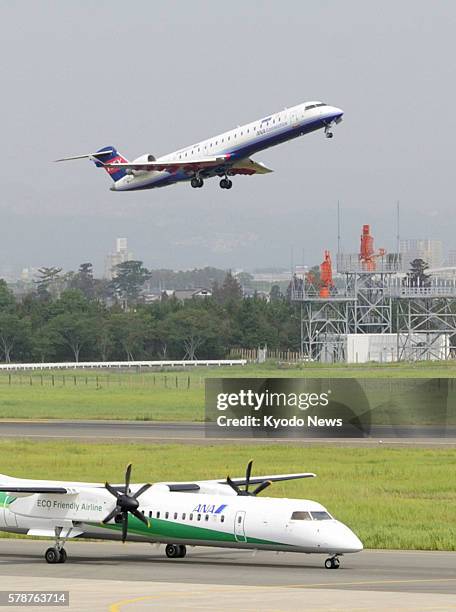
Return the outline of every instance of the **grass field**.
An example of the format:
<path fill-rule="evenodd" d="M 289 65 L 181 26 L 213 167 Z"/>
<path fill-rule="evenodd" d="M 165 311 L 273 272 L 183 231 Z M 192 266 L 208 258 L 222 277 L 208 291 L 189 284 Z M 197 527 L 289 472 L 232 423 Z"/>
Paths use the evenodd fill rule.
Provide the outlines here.
<path fill-rule="evenodd" d="M 366 548 L 456 550 L 456 450 L 420 449 L 306 447 L 289 445 L 241 446 L 224 446 L 222 453 L 220 447 L 198 446 L 119 444 L 85 444 L 62 442 L 0 441 L 1 472 L 18 477 L 121 482 L 127 461 L 133 461 L 133 481 L 191 480 L 243 475 L 247 461 L 253 457 L 255 461 L 254 470 L 256 474 L 314 471 L 319 477 L 302 481 L 275 484 L 269 489 L 270 495 L 314 499 L 324 504 L 332 514 L 350 526 L 360 537 Z"/>
<path fill-rule="evenodd" d="M 306 363 L 299 366 L 279 367 L 273 363 L 258 365 L 252 364 L 244 367 L 200 368 L 182 371 L 155 372 L 71 371 L 19 373 L 0 373 L 0 418 L 15 419 L 57 418 L 68 419 L 129 419 L 133 420 L 200 421 L 204 419 L 204 377 L 313 377 L 318 378 L 363 377 L 367 378 L 396 377 L 456 377 L 456 366 L 454 362 L 420 362 L 422 363 L 378 365 L 372 364 L 352 366 Z"/>

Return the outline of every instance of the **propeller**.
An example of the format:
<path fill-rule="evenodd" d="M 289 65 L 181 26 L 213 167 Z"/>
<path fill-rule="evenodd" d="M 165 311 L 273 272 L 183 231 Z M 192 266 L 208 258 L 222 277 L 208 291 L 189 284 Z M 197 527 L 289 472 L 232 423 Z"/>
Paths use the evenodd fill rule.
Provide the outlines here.
<path fill-rule="evenodd" d="M 265 489 L 273 483 L 269 480 L 266 480 L 259 484 L 253 491 L 249 491 L 250 482 L 253 463 L 253 460 L 250 460 L 247 465 L 246 471 L 245 482 L 245 488 L 243 489 L 238 485 L 234 482 L 233 482 L 229 476 L 227 476 L 227 484 L 235 491 L 238 496 L 256 496 Z"/>
<path fill-rule="evenodd" d="M 132 464 L 128 464 L 125 475 L 125 486 L 122 487 L 123 491 L 119 491 L 107 482 L 105 483 L 105 487 L 116 499 L 116 507 L 101 521 L 105 524 L 111 520 L 120 518 L 122 525 L 122 542 L 126 542 L 128 531 L 128 515 L 131 514 L 144 523 L 149 527 L 149 522 L 142 512 L 138 510 L 139 506 L 138 497 L 153 485 L 148 483 L 143 485 L 135 494 L 131 495 L 130 483 Z"/>

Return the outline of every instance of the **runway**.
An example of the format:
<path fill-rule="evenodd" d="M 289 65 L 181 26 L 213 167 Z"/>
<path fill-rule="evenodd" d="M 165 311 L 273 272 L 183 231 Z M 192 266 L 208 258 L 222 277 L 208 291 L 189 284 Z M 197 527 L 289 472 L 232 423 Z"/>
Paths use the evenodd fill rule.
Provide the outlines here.
<path fill-rule="evenodd" d="M 388 437 L 383 426 L 369 438 L 329 438 L 311 437 L 301 438 L 243 437 L 237 438 L 224 436 L 223 432 L 216 436 L 206 437 L 204 422 L 172 422 L 97 420 L 0 420 L 0 438 L 23 438 L 39 440 L 66 439 L 89 442 L 123 441 L 127 442 L 136 441 L 143 443 L 220 444 L 253 443 L 263 444 L 267 441 L 288 444 L 329 444 L 355 446 L 376 446 L 380 444 L 400 446 L 435 446 L 456 447 L 456 431 L 449 429 L 444 437 L 436 428 L 422 428 L 417 432 L 417 428 L 413 428 L 414 436 L 407 437 L 407 428 L 398 431 L 405 437 Z"/>
<path fill-rule="evenodd" d="M 43 541 L 1 539 L 0 544 L 0 581 L 3 589 L 42 585 L 36 588 L 58 588 L 65 584 L 74 595 L 71 603 L 79 602 L 75 609 L 112 610 L 115 602 L 136 599 L 135 605 L 123 603 L 117 610 L 152 609 L 193 609 L 192 603 L 199 609 L 291 610 L 302 609 L 302 602 L 306 601 L 306 610 L 337 610 L 403 610 L 412 611 L 456 609 L 456 552 L 386 551 L 368 551 L 343 557 L 339 570 L 326 570 L 323 566 L 324 556 L 286 553 L 252 552 L 210 548 L 189 548 L 186 559 L 170 560 L 165 557 L 163 548 L 147 544 L 128 543 L 124 545 L 110 542 L 67 542 L 68 562 L 62 565 L 47 565 L 42 556 L 49 543 Z M 98 607 L 83 599 L 90 594 L 105 598 Z M 214 595 L 220 603 L 214 606 Z"/>

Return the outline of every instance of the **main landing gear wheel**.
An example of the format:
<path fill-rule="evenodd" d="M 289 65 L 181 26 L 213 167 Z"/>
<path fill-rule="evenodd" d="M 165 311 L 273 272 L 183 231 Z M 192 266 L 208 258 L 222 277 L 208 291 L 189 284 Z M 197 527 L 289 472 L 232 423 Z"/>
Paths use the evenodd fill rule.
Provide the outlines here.
<path fill-rule="evenodd" d="M 169 558 L 181 558 L 185 557 L 186 553 L 186 545 L 168 544 L 165 549 L 166 556 Z"/>
<path fill-rule="evenodd" d="M 329 131 L 327 131 L 326 134 L 326 138 L 333 138 L 333 132 Z"/>
<path fill-rule="evenodd" d="M 51 564 L 55 564 L 61 562 L 60 560 L 61 556 L 60 557 L 60 552 L 57 548 L 53 547 L 51 547 L 46 550 L 45 555 L 45 559 L 47 563 Z"/>
<path fill-rule="evenodd" d="M 204 182 L 202 178 L 197 177 L 193 177 L 191 180 L 191 186 L 194 188 L 200 188 L 203 186 Z"/>
<path fill-rule="evenodd" d="M 59 552 L 59 563 L 65 563 L 67 559 L 67 554 L 65 550 L 65 549 L 62 548 Z"/>
<path fill-rule="evenodd" d="M 225 178 L 221 180 L 219 184 L 222 189 L 231 189 L 231 188 L 233 184 L 231 180 L 227 178 Z"/>
<path fill-rule="evenodd" d="M 325 565 L 326 569 L 338 569 L 340 565 L 340 560 L 336 557 L 330 557 L 325 560 Z"/>

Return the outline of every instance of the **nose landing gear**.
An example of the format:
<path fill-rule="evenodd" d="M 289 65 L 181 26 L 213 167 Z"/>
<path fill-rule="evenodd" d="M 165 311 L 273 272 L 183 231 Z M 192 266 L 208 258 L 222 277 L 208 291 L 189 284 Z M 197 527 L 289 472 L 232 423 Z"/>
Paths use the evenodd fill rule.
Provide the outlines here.
<path fill-rule="evenodd" d="M 340 561 L 338 557 L 338 555 L 333 555 L 333 556 L 326 559 L 325 561 L 325 565 L 326 569 L 338 569 L 340 565 Z"/>

